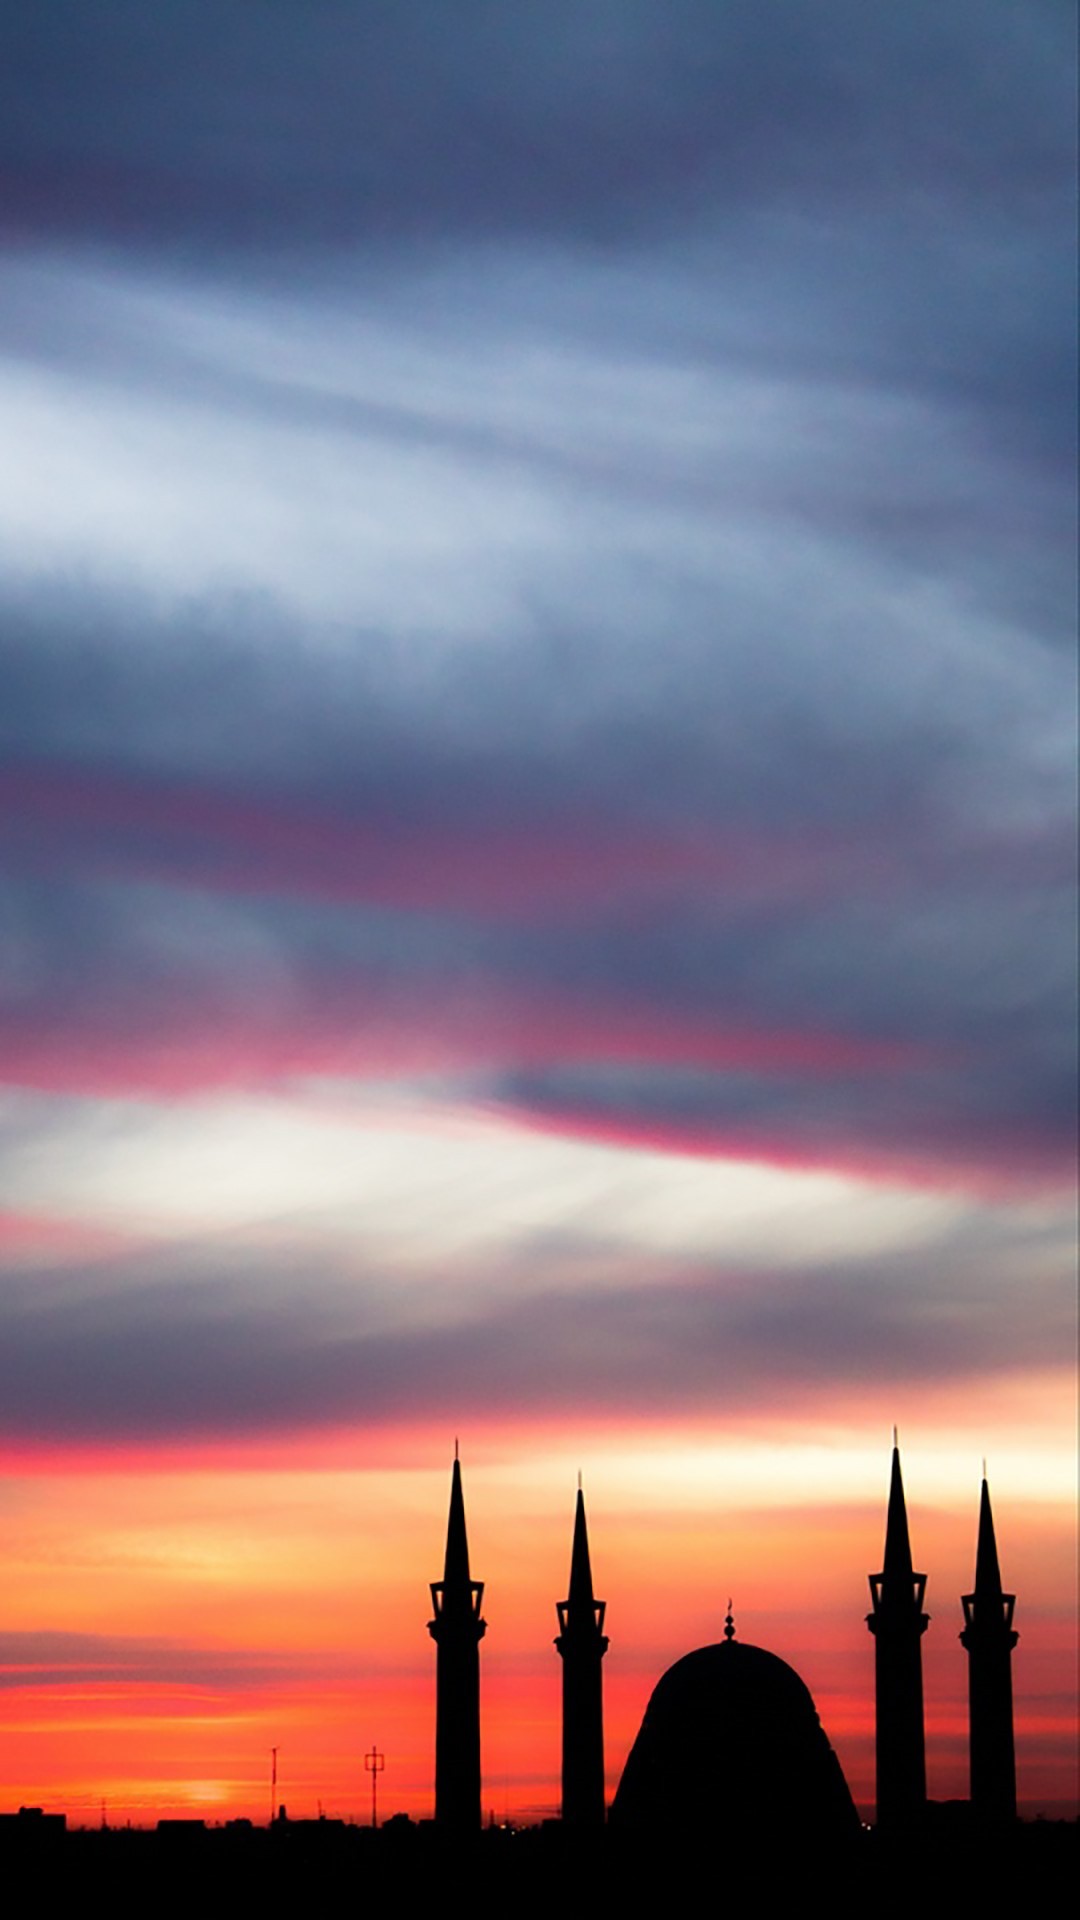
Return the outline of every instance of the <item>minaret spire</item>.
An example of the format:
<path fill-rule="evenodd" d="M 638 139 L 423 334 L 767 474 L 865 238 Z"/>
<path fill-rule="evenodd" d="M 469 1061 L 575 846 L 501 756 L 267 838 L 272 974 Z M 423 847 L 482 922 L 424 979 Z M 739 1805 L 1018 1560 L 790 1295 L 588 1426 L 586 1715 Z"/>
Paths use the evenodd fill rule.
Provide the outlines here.
<path fill-rule="evenodd" d="M 899 1591 L 914 1579 L 912 1555 L 898 1444 L 894 1439 L 884 1558 L 883 1578 Z"/>
<path fill-rule="evenodd" d="M 454 1595 L 471 1589 L 467 1535 L 460 1464 L 455 1443 L 444 1567 L 443 1592 L 450 1588 Z"/>
<path fill-rule="evenodd" d="M 1004 1823 L 1017 1817 L 1011 1669 L 1011 1655 L 1019 1637 L 1012 1625 L 1016 1597 L 1002 1588 L 994 1524 L 984 1462 L 977 1541 L 974 1591 L 962 1597 L 965 1626 L 959 1637 L 969 1656 L 969 1717 L 971 1801 L 980 1817 Z"/>
<path fill-rule="evenodd" d="M 1000 1603 L 1003 1598 L 997 1546 L 987 1478 L 984 1470 L 981 1485 L 980 1508 L 976 1556 L 975 1599 Z"/>
<path fill-rule="evenodd" d="M 893 1827 L 907 1826 L 920 1819 L 926 1804 L 925 1748 L 920 1640 L 929 1622 L 923 1608 L 927 1575 L 914 1571 L 897 1438 L 895 1428 L 883 1569 L 869 1578 L 873 1607 L 866 1622 L 875 1640 L 877 1796 L 878 1825 Z"/>
<path fill-rule="evenodd" d="M 437 1646 L 436 1794 L 435 1819 L 441 1825 L 465 1832 L 479 1828 L 480 1816 L 479 1642 L 487 1628 L 480 1614 L 484 1583 L 471 1580 L 460 1462 L 455 1441 L 443 1581 L 430 1583 L 434 1616 L 427 1627 Z"/>
<path fill-rule="evenodd" d="M 584 1500 L 579 1478 L 576 1504 L 568 1598 L 556 1604 L 560 1632 L 554 1643 L 563 1661 L 562 1820 L 580 1826 L 601 1826 L 605 1816 L 601 1662 L 609 1644 L 603 1630 L 607 1603 L 594 1597 Z"/>

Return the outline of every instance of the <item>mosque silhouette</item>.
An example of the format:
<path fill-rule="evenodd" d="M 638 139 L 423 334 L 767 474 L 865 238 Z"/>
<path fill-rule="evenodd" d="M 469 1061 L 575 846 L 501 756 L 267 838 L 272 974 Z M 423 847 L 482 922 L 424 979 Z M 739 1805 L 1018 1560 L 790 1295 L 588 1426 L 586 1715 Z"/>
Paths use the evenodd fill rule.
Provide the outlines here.
<path fill-rule="evenodd" d="M 30 1904 L 48 1890 L 50 1911 L 114 1910 L 119 1890 L 136 1890 L 144 1908 L 197 1906 L 198 1912 L 323 1911 L 331 1902 L 403 1900 L 415 1908 L 510 1911 L 526 1920 L 560 1911 L 691 1911 L 724 1898 L 765 1914 L 821 1907 L 840 1913 L 988 1914 L 1030 1906 L 1031 1892 L 1068 1884 L 1076 1824 L 1016 1820 L 1011 1684 L 1014 1596 L 1002 1590 L 988 1488 L 983 1476 L 974 1589 L 962 1599 L 970 1684 L 971 1803 L 930 1804 L 926 1796 L 921 1660 L 926 1576 L 913 1565 L 898 1451 L 894 1447 L 883 1565 L 870 1579 L 876 1674 L 878 1815 L 875 1829 L 862 1829 L 846 1782 L 805 1683 L 787 1662 L 738 1638 L 730 1602 L 722 1640 L 677 1659 L 653 1690 L 609 1812 L 605 1804 L 602 1683 L 606 1606 L 594 1593 L 583 1494 L 578 1490 L 567 1597 L 556 1604 L 563 1693 L 562 1818 L 519 1830 L 481 1823 L 480 1651 L 484 1586 L 471 1575 L 460 1461 L 454 1457 L 443 1577 L 430 1586 L 437 1675 L 436 1819 L 417 1823 L 402 1814 L 365 1825 L 334 1818 L 289 1819 L 283 1806 L 265 1827 L 239 1817 L 216 1829 L 200 1818 L 162 1819 L 155 1829 L 67 1828 L 65 1816 L 29 1806 L 0 1817 L 0 1869 Z"/>
<path fill-rule="evenodd" d="M 782 1807 L 785 1834 L 798 1844 L 841 1842 L 861 1826 L 849 1789 L 808 1689 L 794 1669 L 776 1655 L 738 1639 L 729 1601 L 723 1640 L 678 1659 L 655 1686 L 610 1809 L 607 1825 L 626 1838 L 678 1846 L 700 1832 L 741 1846 L 762 1844 Z M 875 1643 L 877 1827 L 882 1833 L 913 1834 L 924 1824 L 927 1808 L 921 1642 L 929 1617 L 923 1609 L 927 1575 L 914 1569 L 898 1447 L 894 1443 L 882 1570 L 869 1576 L 872 1607 L 866 1621 Z M 435 1824 L 448 1833 L 474 1833 L 481 1825 L 479 1646 L 487 1627 L 481 1613 L 484 1587 L 470 1572 L 461 1466 L 455 1447 L 443 1578 L 431 1585 L 433 1613 L 428 1629 L 437 1647 Z M 974 1587 L 962 1600 L 964 1627 L 959 1637 L 968 1655 L 971 1814 L 979 1823 L 1005 1829 L 1017 1818 L 1011 1672 L 1015 1596 L 1002 1588 L 988 1484 L 983 1474 Z M 562 1660 L 562 1823 L 581 1834 L 605 1826 L 602 1662 L 609 1643 L 604 1631 L 606 1604 L 594 1594 L 583 1492 L 578 1488 L 567 1599 L 557 1602 L 559 1632 L 554 1644 Z"/>

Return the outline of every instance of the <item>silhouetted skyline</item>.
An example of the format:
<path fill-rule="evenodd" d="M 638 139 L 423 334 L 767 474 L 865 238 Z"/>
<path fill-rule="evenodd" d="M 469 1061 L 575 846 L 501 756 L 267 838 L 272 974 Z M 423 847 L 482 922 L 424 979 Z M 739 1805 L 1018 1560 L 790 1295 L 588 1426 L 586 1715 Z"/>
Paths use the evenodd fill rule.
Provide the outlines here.
<path fill-rule="evenodd" d="M 1017 1701 L 1016 1746 L 1025 1805 L 1071 1805 L 1075 1535 L 1075 12 L 1053 0 L 813 0 L 511 0 L 247 7 L 216 0 L 4 7 L 0 547 L 0 1796 L 134 1818 L 264 1816 L 271 1748 L 294 1816 L 366 1807 L 362 1752 L 385 1750 L 387 1802 L 417 1814 L 429 1790 L 427 1637 L 412 1611 L 440 1564 L 423 1516 L 446 1501 L 436 1464 L 468 1434 L 471 1548 L 492 1605 L 481 1651 L 485 1770 L 498 1812 L 553 1813 L 562 1794 L 561 1687 L 600 1688 L 609 1797 L 659 1673 L 717 1636 L 729 1590 L 744 1632 L 805 1679 L 860 1807 L 873 1797 L 872 1639 L 849 1609 L 879 1559 L 879 1450 L 899 1422 L 916 1554 L 936 1593 L 973 1591 L 965 1529 L 984 1449 L 1038 1711 Z M 967 1793 L 966 1686 L 991 1670 L 979 1603 L 978 1652 L 922 1636 L 930 1798 Z M 582 1467 L 608 1654 L 558 1660 L 552 1604 L 568 1597 L 565 1493 Z"/>
<path fill-rule="evenodd" d="M 731 1855 L 767 1853 L 779 1828 L 796 1854 L 808 1848 L 851 1849 L 862 1829 L 842 1768 L 809 1690 L 795 1668 L 772 1652 L 739 1639 L 729 1598 L 722 1640 L 683 1653 L 655 1684 L 608 1813 L 606 1802 L 601 1664 L 610 1642 L 603 1631 L 607 1608 L 594 1595 L 583 1489 L 578 1475 L 568 1599 L 555 1603 L 560 1631 L 553 1644 L 562 1664 L 562 1788 L 559 1823 L 570 1840 L 600 1839 L 610 1818 L 616 1849 L 644 1855 L 722 1847 Z M 873 1609 L 867 1620 L 875 1641 L 876 1829 L 885 1844 L 932 1838 L 934 1809 L 927 1797 L 921 1642 L 930 1620 L 922 1610 L 927 1576 L 914 1571 L 899 1449 L 894 1432 L 883 1569 L 869 1578 Z M 482 1830 L 482 1724 L 479 1648 L 488 1627 L 482 1615 L 484 1584 L 471 1576 L 462 1466 L 455 1441 L 442 1580 L 430 1583 L 436 1663 L 433 1705 L 434 1813 L 427 1821 L 447 1844 L 476 1838 Z M 960 1597 L 966 1626 L 959 1637 L 969 1663 L 970 1818 L 952 1833 L 981 1832 L 990 1845 L 1005 1838 L 1016 1824 L 1017 1804 L 1011 1672 L 1016 1595 L 1003 1592 L 985 1468 L 980 1497 L 974 1591 Z M 0 1842 L 43 1845 L 65 1830 L 64 1814 L 26 1806 L 0 1819 Z M 341 1818 L 293 1821 L 279 1795 L 277 1747 L 271 1750 L 270 1830 L 297 1838 L 345 1831 Z M 163 1841 L 206 1832 L 205 1820 L 166 1818 L 156 1824 Z M 376 1788 L 387 1759 L 374 1743 L 363 1762 L 371 1777 L 371 1831 L 378 1829 Z M 390 1817 L 387 1832 L 412 1824 L 399 1812 Z M 235 1834 L 253 1829 L 246 1819 L 227 1823 Z"/>
<path fill-rule="evenodd" d="M 860 1828 L 847 1783 L 808 1689 L 794 1669 L 770 1651 L 738 1641 L 729 1599 L 722 1641 L 685 1653 L 656 1683 L 610 1808 L 615 1830 L 628 1845 L 725 1845 L 758 1852 L 779 1823 L 793 1843 L 841 1845 Z M 931 1622 L 923 1607 L 928 1576 L 914 1571 L 898 1438 L 894 1431 L 882 1571 L 869 1576 L 873 1609 L 867 1620 L 875 1644 L 876 1827 L 888 1838 L 912 1837 L 925 1830 L 928 1813 L 922 1638 Z M 431 1587 L 435 1615 L 428 1628 L 438 1646 L 435 1705 L 435 1824 L 461 1836 L 479 1832 L 482 1785 L 479 1645 L 487 1629 L 481 1614 L 483 1583 L 471 1580 L 461 1464 L 455 1442 L 443 1580 Z M 970 1807 L 983 1827 L 1003 1834 L 1017 1817 L 1011 1657 L 1018 1636 L 1011 1627 L 1016 1596 L 1002 1591 L 986 1471 L 980 1493 L 975 1592 L 961 1596 L 966 1628 L 959 1637 L 969 1656 Z M 563 1664 L 561 1820 L 576 1833 L 600 1830 L 606 1821 L 601 1663 L 610 1643 L 603 1631 L 607 1605 L 594 1597 L 583 1489 L 578 1478 L 568 1599 L 557 1604 L 560 1632 L 554 1644 Z"/>

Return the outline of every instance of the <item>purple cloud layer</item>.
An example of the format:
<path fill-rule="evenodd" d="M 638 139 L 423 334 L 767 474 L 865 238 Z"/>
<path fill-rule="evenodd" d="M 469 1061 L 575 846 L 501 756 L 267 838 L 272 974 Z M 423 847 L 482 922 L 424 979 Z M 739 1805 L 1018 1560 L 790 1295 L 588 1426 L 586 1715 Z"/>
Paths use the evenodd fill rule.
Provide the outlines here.
<path fill-rule="evenodd" d="M 574 1277 L 572 1249 L 542 1244 L 501 1260 L 497 1274 L 456 1274 L 448 1264 L 423 1322 L 393 1299 L 394 1273 L 385 1261 L 366 1275 L 340 1270 L 314 1247 L 293 1261 L 244 1245 L 93 1260 L 73 1278 L 71 1265 L 9 1277 L 0 1306 L 0 1434 L 10 1440 L 110 1443 L 287 1433 L 311 1427 L 459 1419 L 482 1409 L 485 1417 L 672 1416 L 717 1409 L 812 1408 L 824 1393 L 839 1396 L 874 1385 L 894 1396 L 924 1385 L 1057 1366 L 1072 1340 L 1072 1289 L 1034 1230 L 1003 1252 L 976 1217 L 929 1246 L 826 1266 L 809 1260 L 770 1276 L 684 1255 L 636 1269 L 631 1283 L 596 1286 L 594 1276 Z"/>
<path fill-rule="evenodd" d="M 97 1634 L 66 1631 L 31 1630 L 0 1632 L 0 1691 L 105 1684 L 221 1692 L 264 1688 L 319 1677 L 332 1669 L 329 1662 L 297 1660 L 295 1654 L 276 1660 L 231 1648 L 226 1652 L 146 1636 Z"/>

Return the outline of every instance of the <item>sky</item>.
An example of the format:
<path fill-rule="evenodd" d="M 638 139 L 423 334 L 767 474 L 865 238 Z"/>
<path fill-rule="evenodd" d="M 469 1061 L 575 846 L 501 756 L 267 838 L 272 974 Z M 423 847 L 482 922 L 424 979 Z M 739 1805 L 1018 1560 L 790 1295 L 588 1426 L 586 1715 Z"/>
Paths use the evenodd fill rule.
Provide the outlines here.
<path fill-rule="evenodd" d="M 475 1577 L 485 1579 L 484 1809 L 528 1819 L 558 1807 L 560 1665 L 552 1648 L 581 1470 L 607 1627 L 607 1757 L 612 1790 L 652 1685 L 673 1658 L 719 1635 L 730 1594 L 740 1636 L 789 1658 L 808 1682 L 860 1806 L 874 1803 L 868 1574 L 880 1566 L 892 1425 L 899 1425 L 916 1562 L 929 1573 L 925 1661 L 931 1794 L 967 1794 L 961 1593 L 970 1587 L 983 1456 L 1021 1642 L 1014 1657 L 1021 1804 L 1075 1812 L 1075 1124 L 1074 19 L 1056 0 L 913 0 L 890 10 L 851 0 L 264 0 L 55 0 L 46 8 L 2 0 L 0 395 L 8 452 L 0 489 L 0 1804 L 45 1803 L 81 1820 L 266 1814 L 271 1746 L 289 1810 L 368 1816 L 364 1749 L 384 1750 L 383 1809 L 431 1810 L 434 1690 L 427 1582 L 439 1577 L 454 1437 L 460 1437 Z"/>

